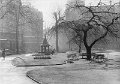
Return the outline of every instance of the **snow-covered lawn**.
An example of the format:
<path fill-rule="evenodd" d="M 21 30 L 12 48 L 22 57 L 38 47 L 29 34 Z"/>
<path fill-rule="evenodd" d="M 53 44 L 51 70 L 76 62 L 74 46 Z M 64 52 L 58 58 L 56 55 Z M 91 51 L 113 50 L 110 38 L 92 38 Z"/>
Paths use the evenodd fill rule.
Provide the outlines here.
<path fill-rule="evenodd" d="M 120 84 L 120 69 L 114 69 L 110 70 L 104 69 L 90 69 L 88 66 L 78 65 L 71 64 L 71 65 L 58 66 L 54 67 L 48 67 L 41 70 L 39 69 L 34 70 L 27 72 L 27 75 L 39 82 L 43 84 Z"/>
<path fill-rule="evenodd" d="M 94 63 L 95 62 L 90 63 L 90 62 L 83 59 L 78 60 L 71 64 L 67 64 L 56 66 L 50 66 L 46 67 L 41 70 L 42 69 L 38 69 L 32 70 L 27 72 L 27 76 L 28 76 L 43 84 L 120 84 L 120 52 L 112 51 L 107 51 L 106 53 L 102 53 L 110 60 L 104 64 Z M 53 56 L 54 62 L 55 63 L 62 62 L 67 59 L 65 53 L 62 53 L 55 56 Z"/>
<path fill-rule="evenodd" d="M 27 72 L 27 76 L 32 77 L 30 78 L 37 80 L 35 81 L 42 82 L 44 84 L 120 84 L 120 52 L 115 51 L 111 50 L 109 50 L 102 53 L 105 54 L 105 58 L 106 57 L 110 60 L 105 63 L 101 64 L 87 61 L 85 59 L 81 59 L 77 61 L 73 61 L 75 62 L 71 64 L 66 64 L 54 66 L 48 66 L 42 69 L 34 69 L 30 71 Z M 13 58 L 13 63 L 15 66 L 28 65 L 47 65 L 56 64 L 60 64 L 64 63 L 65 60 L 67 60 L 67 54 L 69 54 L 72 52 L 69 52 L 65 53 L 60 53 L 53 55 L 49 56 L 53 59 L 34 59 L 34 56 L 33 58 L 32 54 L 23 55 L 14 59 Z"/>
<path fill-rule="evenodd" d="M 65 53 L 60 53 L 58 54 L 53 55 L 49 56 L 52 58 L 50 59 L 34 59 L 34 55 L 33 57 L 32 54 L 23 55 L 15 58 L 12 60 L 13 65 L 18 66 L 30 65 L 34 66 L 35 65 L 49 65 L 56 64 L 60 64 L 64 63 L 65 60 L 67 60 L 67 54 Z"/>

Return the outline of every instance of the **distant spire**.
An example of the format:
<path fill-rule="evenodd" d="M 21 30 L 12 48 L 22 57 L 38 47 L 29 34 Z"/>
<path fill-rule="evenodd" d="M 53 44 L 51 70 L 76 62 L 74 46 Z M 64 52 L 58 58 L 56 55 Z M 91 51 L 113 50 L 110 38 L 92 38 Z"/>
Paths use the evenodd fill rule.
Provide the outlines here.
<path fill-rule="evenodd" d="M 47 40 L 47 39 L 45 34 L 45 37 L 43 41 L 43 45 L 45 46 L 49 46 L 49 44 Z"/>

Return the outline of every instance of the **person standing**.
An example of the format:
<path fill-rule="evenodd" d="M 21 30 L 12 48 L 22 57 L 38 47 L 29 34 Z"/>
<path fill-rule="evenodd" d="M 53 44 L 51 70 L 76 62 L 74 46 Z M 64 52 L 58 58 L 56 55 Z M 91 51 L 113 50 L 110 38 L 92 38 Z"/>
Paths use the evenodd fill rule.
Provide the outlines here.
<path fill-rule="evenodd" d="M 3 49 L 2 52 L 2 56 L 5 61 L 5 49 Z"/>

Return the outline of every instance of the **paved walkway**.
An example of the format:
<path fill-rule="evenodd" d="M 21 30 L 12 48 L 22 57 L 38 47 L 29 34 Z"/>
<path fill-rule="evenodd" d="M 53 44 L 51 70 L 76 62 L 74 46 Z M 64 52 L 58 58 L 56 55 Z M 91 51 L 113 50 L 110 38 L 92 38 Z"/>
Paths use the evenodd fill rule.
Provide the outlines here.
<path fill-rule="evenodd" d="M 31 68 L 19 67 L 12 66 L 11 61 L 13 58 L 14 57 L 9 57 L 5 60 L 4 61 L 1 57 L 0 60 L 0 83 L 3 84 L 37 84 L 35 82 L 30 79 L 26 77 L 26 72 L 30 70 L 31 70 Z"/>

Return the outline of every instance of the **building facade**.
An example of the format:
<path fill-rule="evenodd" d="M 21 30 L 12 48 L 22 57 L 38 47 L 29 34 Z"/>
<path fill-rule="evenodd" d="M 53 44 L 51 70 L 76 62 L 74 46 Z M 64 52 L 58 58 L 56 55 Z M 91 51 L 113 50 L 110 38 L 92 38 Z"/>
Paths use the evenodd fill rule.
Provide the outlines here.
<path fill-rule="evenodd" d="M 42 42 L 43 38 L 43 16 L 42 12 L 39 12 L 38 10 L 31 7 L 26 6 L 22 6 L 22 11 L 25 15 L 25 17 L 24 17 L 21 15 L 20 14 L 19 20 L 18 33 L 17 38 L 18 38 L 16 42 L 16 25 L 15 16 L 10 14 L 6 15 L 3 19 L 0 19 L 0 49 L 6 48 L 14 52 L 16 52 L 16 43 L 18 40 L 18 44 L 19 52 L 22 53 L 26 53 L 39 52 L 40 50 L 40 46 Z"/>
<path fill-rule="evenodd" d="M 43 17 L 42 12 L 37 11 L 39 10 L 34 9 L 30 9 L 30 11 L 34 14 L 28 17 L 30 18 L 28 19 L 32 20 L 31 23 L 32 24 L 26 24 L 21 31 L 22 32 L 21 36 L 22 34 L 21 39 L 24 39 L 20 41 L 24 41 L 20 43 L 23 43 L 24 48 L 25 46 L 25 51 L 28 52 L 39 52 L 40 50 L 40 46 L 43 40 Z"/>

